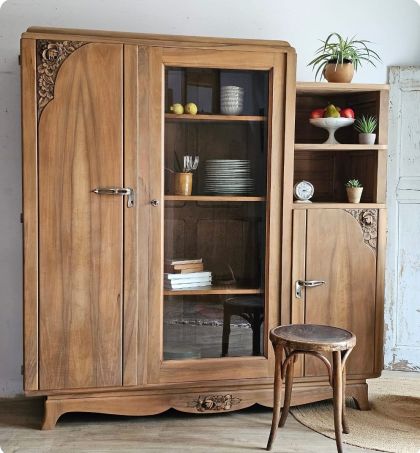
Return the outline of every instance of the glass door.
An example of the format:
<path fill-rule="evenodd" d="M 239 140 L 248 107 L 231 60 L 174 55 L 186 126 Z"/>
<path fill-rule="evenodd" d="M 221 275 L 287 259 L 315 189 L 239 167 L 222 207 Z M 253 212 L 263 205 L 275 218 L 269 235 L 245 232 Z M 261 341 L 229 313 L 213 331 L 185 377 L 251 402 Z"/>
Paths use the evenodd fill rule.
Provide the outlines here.
<path fill-rule="evenodd" d="M 254 371 L 258 375 L 266 375 L 268 351 L 266 319 L 269 313 L 267 290 L 270 270 L 268 260 L 270 215 L 272 106 L 270 99 L 272 95 L 273 65 L 266 63 L 263 67 L 249 68 L 249 64 L 229 67 L 226 63 L 219 65 L 212 52 L 212 58 L 201 55 L 203 66 L 180 50 L 178 59 L 171 54 L 171 62 L 163 65 L 162 90 L 162 124 L 163 132 L 162 155 L 163 175 L 162 179 L 163 205 L 161 221 L 163 226 L 162 249 L 163 265 L 161 283 L 160 316 L 160 368 L 167 371 L 166 379 L 177 381 L 175 370 L 187 369 L 198 377 L 207 370 L 206 379 L 212 379 L 212 371 L 236 374 L 241 366 L 241 360 L 255 361 Z M 266 59 L 272 62 L 273 58 L 269 53 Z"/>

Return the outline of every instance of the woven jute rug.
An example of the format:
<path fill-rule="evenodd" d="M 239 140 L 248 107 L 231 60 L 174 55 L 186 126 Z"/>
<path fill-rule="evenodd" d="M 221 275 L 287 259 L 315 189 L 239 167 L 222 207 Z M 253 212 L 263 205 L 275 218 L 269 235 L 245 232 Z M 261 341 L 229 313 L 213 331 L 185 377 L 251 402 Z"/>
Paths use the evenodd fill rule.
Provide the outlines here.
<path fill-rule="evenodd" d="M 342 438 L 345 443 L 369 449 L 387 452 L 406 453 L 420 453 L 420 372 L 417 378 L 403 379 L 400 372 L 398 379 L 392 377 L 392 372 L 388 372 L 381 378 L 368 381 L 369 385 L 369 399 L 371 407 L 371 411 L 361 411 L 357 410 L 352 399 L 347 399 L 347 417 L 350 429 L 350 434 L 343 434 Z M 311 429 L 328 437 L 334 438 L 333 409 L 332 400 L 295 407 L 291 411 L 294 417 L 300 422 Z"/>

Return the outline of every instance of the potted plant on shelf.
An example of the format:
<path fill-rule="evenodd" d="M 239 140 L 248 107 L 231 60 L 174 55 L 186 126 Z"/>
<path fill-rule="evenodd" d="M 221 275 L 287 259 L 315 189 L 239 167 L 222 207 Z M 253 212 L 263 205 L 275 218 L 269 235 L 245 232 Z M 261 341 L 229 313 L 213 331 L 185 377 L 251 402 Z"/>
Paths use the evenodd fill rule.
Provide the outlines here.
<path fill-rule="evenodd" d="M 359 132 L 359 143 L 361 144 L 374 145 L 376 138 L 376 133 L 374 133 L 377 127 L 377 118 L 374 116 L 367 116 L 363 115 L 357 118 L 354 124 L 354 128 Z"/>
<path fill-rule="evenodd" d="M 367 46 L 370 42 L 366 40 L 356 40 L 355 37 L 349 38 L 343 38 L 339 33 L 331 33 L 325 41 L 321 40 L 323 44 L 316 52 L 315 57 L 307 66 L 313 66 L 313 70 L 316 70 L 315 79 L 324 77 L 329 82 L 333 82 L 346 83 L 351 82 L 355 71 L 362 66 L 362 62 L 367 62 L 375 66 L 375 62 L 381 60 L 378 54 Z"/>
<path fill-rule="evenodd" d="M 361 196 L 363 191 L 363 187 L 359 181 L 359 180 L 355 179 L 351 179 L 345 184 L 347 193 L 348 201 L 351 203 L 360 203 Z"/>

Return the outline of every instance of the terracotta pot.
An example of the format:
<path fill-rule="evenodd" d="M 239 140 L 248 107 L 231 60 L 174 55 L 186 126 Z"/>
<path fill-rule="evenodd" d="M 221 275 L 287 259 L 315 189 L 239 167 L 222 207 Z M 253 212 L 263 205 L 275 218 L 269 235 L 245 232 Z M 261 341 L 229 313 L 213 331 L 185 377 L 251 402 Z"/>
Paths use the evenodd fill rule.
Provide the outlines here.
<path fill-rule="evenodd" d="M 359 144 L 364 144 L 371 145 L 375 144 L 376 136 L 376 134 L 374 133 L 359 133 Z"/>
<path fill-rule="evenodd" d="M 336 65 L 336 63 L 331 63 L 327 64 L 324 71 L 324 75 L 325 79 L 329 82 L 336 83 L 348 83 L 352 80 L 354 73 L 354 67 L 353 63 L 345 63 Z"/>
<path fill-rule="evenodd" d="M 347 194 L 348 198 L 348 201 L 351 203 L 360 203 L 361 195 L 362 197 L 363 187 L 358 188 L 354 187 L 346 187 Z"/>
<path fill-rule="evenodd" d="M 191 195 L 192 191 L 193 174 L 191 173 L 185 172 L 187 173 L 176 173 L 175 176 L 175 195 L 183 195 L 187 196 Z"/>

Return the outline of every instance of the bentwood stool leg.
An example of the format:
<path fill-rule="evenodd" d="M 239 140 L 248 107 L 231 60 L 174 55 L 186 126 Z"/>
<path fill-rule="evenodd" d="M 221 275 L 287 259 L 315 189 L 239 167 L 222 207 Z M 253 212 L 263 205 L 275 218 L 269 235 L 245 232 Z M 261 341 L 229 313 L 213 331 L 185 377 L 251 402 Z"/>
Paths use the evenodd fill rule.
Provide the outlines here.
<path fill-rule="evenodd" d="M 280 416 L 281 403 L 282 383 L 282 377 L 281 372 L 283 352 L 283 347 L 278 345 L 274 346 L 275 354 L 275 364 L 274 387 L 274 398 L 273 413 L 272 424 L 269 438 L 266 450 L 271 450 L 273 443 L 275 439 L 278 427 Z"/>
<path fill-rule="evenodd" d="M 286 421 L 289 411 L 291 400 L 293 381 L 295 356 L 291 358 L 288 362 L 286 371 L 285 386 L 285 392 L 283 408 L 281 414 L 280 422 L 279 423 L 279 427 L 283 427 Z"/>
<path fill-rule="evenodd" d="M 346 367 L 345 363 L 342 363 L 342 374 L 343 378 L 342 382 L 343 392 L 343 400 L 342 419 L 342 423 L 343 433 L 348 434 L 350 433 L 349 427 L 346 416 Z M 344 350 L 343 354 L 342 359 L 343 357 L 345 352 Z"/>
<path fill-rule="evenodd" d="M 342 430 L 343 397 L 343 380 L 343 376 L 341 362 L 341 351 L 333 351 L 333 390 L 334 412 L 334 419 L 335 433 L 337 449 L 338 453 L 343 453 L 341 436 Z"/>

